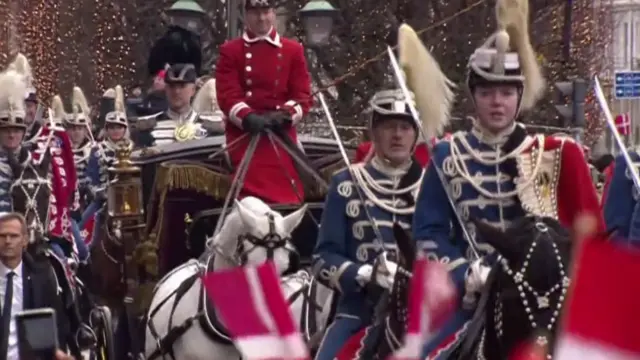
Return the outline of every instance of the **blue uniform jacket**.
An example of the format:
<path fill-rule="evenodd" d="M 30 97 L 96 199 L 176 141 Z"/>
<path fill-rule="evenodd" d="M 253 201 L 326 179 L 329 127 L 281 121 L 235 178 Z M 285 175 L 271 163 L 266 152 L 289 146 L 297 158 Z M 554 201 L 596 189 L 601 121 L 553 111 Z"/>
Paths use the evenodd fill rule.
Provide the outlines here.
<path fill-rule="evenodd" d="M 336 314 L 353 316 L 363 319 L 368 317 L 367 296 L 356 278 L 359 267 L 364 264 L 373 264 L 379 248 L 374 242 L 375 234 L 347 168 L 334 174 L 326 200 L 317 242 L 313 257 L 314 272 L 320 281 L 337 291 L 341 294 Z M 377 201 L 398 208 L 410 208 L 410 214 L 397 214 L 386 210 L 370 199 L 366 200 L 369 213 L 376 222 L 383 238 L 385 248 L 395 255 L 396 246 L 392 228 L 395 221 L 404 228 L 409 229 L 413 209 L 404 196 L 374 192 Z M 392 188 L 397 185 L 399 179 L 390 177 L 377 169 L 373 163 L 352 165 L 354 169 L 363 167 L 375 182 L 385 188 Z"/>
<path fill-rule="evenodd" d="M 640 210 L 639 193 L 634 183 L 628 166 L 623 156 L 621 155 L 615 159 L 614 172 L 608 190 L 604 207 L 604 215 L 607 231 L 616 231 L 616 239 L 627 241 L 640 245 Z M 637 172 L 640 168 L 640 157 L 636 151 L 628 151 Z"/>
<path fill-rule="evenodd" d="M 468 244 L 464 237 L 457 219 L 451 207 L 442 183 L 434 166 L 438 166 L 448 186 L 459 215 L 469 234 L 478 244 L 481 255 L 491 253 L 493 249 L 487 244 L 476 238 L 475 226 L 470 220 L 474 218 L 502 228 L 508 227 L 511 222 L 524 215 L 516 194 L 507 197 L 502 195 L 514 191 L 515 187 L 508 162 L 497 164 L 490 162 L 484 163 L 475 159 L 470 150 L 479 154 L 484 158 L 495 158 L 501 154 L 500 145 L 489 145 L 480 141 L 474 133 L 456 133 L 452 139 L 439 142 L 434 148 L 432 160 L 427 167 L 417 201 L 415 215 L 413 219 L 413 231 L 414 239 L 425 242 L 427 258 L 448 264 L 454 281 L 458 287 L 460 296 L 464 294 L 464 280 L 471 252 Z M 485 195 L 478 188 L 484 189 Z"/>

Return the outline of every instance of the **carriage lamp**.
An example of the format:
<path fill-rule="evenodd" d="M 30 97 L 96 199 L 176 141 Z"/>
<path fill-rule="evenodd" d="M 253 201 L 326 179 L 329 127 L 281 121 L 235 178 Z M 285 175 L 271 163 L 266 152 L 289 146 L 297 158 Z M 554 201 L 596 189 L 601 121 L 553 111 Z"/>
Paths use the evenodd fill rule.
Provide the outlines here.
<path fill-rule="evenodd" d="M 203 9 L 195 0 L 179 0 L 172 5 L 166 12 L 170 19 L 171 24 L 182 27 L 199 35 L 204 26 L 205 11 Z"/>
<path fill-rule="evenodd" d="M 133 165 L 130 158 L 131 154 L 131 148 L 124 144 L 120 144 L 115 151 L 117 160 L 113 167 L 108 168 L 111 181 L 110 181 L 107 192 L 107 203 L 109 216 L 113 218 L 139 216 L 144 215 L 144 210 L 142 196 L 142 190 L 141 171 L 139 167 Z"/>
<path fill-rule="evenodd" d="M 308 45 L 315 46 L 319 46 L 327 44 L 332 31 L 334 21 L 339 13 L 327 0 L 310 0 L 303 8 L 298 11 L 300 17 L 303 24 Z"/>

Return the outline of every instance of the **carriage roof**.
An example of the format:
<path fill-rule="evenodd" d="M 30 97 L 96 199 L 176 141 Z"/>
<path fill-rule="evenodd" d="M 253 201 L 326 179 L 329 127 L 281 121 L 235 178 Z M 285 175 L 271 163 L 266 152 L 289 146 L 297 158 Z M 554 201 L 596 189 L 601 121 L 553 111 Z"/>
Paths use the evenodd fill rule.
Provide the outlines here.
<path fill-rule="evenodd" d="M 137 165 L 155 164 L 167 161 L 192 158 L 202 158 L 222 149 L 225 143 L 225 135 L 219 135 L 197 140 L 193 140 L 185 142 L 175 142 L 154 147 L 154 152 L 147 149 L 138 149 L 132 153 L 132 159 Z M 299 135 L 299 139 L 306 153 L 312 161 L 319 160 L 325 157 L 336 158 L 340 156 L 337 144 L 335 140 L 304 135 Z M 344 145 L 348 151 L 353 151 L 356 147 Z"/>

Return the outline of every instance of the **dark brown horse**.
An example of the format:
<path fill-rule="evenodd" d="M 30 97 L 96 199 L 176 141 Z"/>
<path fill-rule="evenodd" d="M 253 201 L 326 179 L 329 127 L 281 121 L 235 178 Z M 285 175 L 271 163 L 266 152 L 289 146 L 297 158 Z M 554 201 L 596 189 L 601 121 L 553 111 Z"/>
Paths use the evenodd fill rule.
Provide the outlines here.
<path fill-rule="evenodd" d="M 548 218 L 526 217 L 515 223 L 504 232 L 482 222 L 475 222 L 481 239 L 493 246 L 502 259 L 494 265 L 475 313 L 464 339 L 448 358 L 453 359 L 506 359 L 517 346 L 533 341 L 547 345 L 551 350 L 555 342 L 556 327 L 569 282 L 568 271 L 571 259 L 572 244 L 569 234 L 556 220 Z M 378 318 L 378 324 L 383 324 L 377 329 L 380 337 L 374 349 L 367 349 L 368 353 L 360 359 L 384 359 L 401 345 L 406 330 L 408 277 L 402 272 L 397 272 L 395 281 L 384 316 Z M 408 241 L 408 236 L 400 229 L 393 229 L 399 247 Z"/>

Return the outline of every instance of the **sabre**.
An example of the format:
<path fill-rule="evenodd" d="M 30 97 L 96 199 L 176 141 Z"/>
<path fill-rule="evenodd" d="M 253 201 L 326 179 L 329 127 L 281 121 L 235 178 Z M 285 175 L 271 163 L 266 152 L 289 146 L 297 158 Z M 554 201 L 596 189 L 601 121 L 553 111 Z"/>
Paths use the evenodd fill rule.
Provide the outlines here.
<path fill-rule="evenodd" d="M 619 134 L 613 119 L 613 117 L 605 97 L 598 78 L 596 75 L 594 78 L 594 91 L 599 104 L 604 114 L 606 122 L 609 127 L 616 142 L 624 158 L 631 175 L 632 179 L 637 190 L 640 190 L 640 177 L 636 168 L 633 164 L 633 162 L 622 139 Z"/>
<path fill-rule="evenodd" d="M 430 143 L 422 126 L 418 112 L 413 103 L 411 94 L 404 80 L 403 73 L 391 48 L 388 45 L 387 50 L 396 80 L 405 98 L 409 108 L 409 110 L 417 126 L 420 136 L 426 144 L 430 154 L 433 154 L 433 147 Z M 433 166 L 442 184 L 448 201 L 459 224 L 464 236 L 477 260 L 480 258 L 478 250 L 478 246 L 474 239 L 469 234 L 460 216 L 456 210 L 455 204 L 447 186 L 445 178 L 440 169 L 435 162 L 432 155 L 429 160 L 433 163 Z"/>
<path fill-rule="evenodd" d="M 360 200 L 366 216 L 371 223 L 375 234 L 374 245 L 379 247 L 376 257 L 385 251 L 382 234 L 374 220 L 369 211 L 365 201 L 365 198 L 359 185 L 360 185 L 354 173 L 345 149 L 341 141 L 334 121 L 330 112 L 323 94 L 324 93 L 319 91 L 317 95 L 327 119 L 332 132 L 336 139 L 339 150 L 347 166 L 347 168 L 352 179 L 357 193 Z"/>

